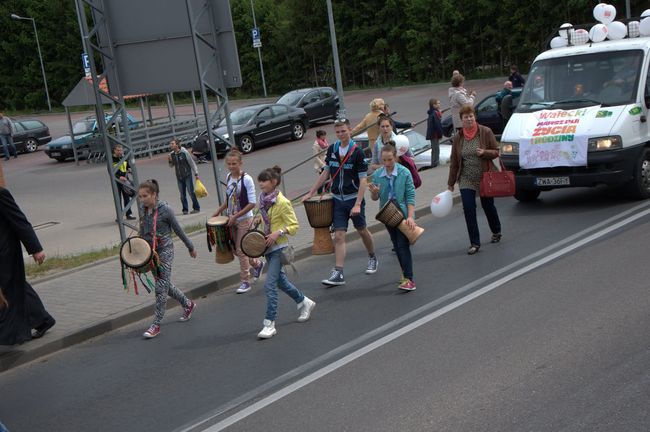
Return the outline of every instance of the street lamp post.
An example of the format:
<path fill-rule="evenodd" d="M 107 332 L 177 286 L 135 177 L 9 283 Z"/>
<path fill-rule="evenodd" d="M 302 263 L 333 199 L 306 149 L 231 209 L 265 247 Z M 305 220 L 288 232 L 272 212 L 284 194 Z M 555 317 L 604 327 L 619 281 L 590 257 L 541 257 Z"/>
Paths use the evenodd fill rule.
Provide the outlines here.
<path fill-rule="evenodd" d="M 35 34 L 36 39 L 39 58 L 45 89 L 48 106 L 49 111 L 52 110 L 48 88 L 47 83 L 41 51 L 40 46 L 37 30 L 34 18 L 26 17 L 22 17 L 16 14 L 11 14 L 11 18 L 15 20 L 29 20 L 32 22 Z"/>
<path fill-rule="evenodd" d="M 335 75 L 337 90 L 339 97 L 339 116 L 345 117 L 346 113 L 342 81 L 340 69 L 336 35 L 331 0 L 326 0 L 328 16 L 330 33 L 332 48 L 332 54 L 333 58 Z"/>

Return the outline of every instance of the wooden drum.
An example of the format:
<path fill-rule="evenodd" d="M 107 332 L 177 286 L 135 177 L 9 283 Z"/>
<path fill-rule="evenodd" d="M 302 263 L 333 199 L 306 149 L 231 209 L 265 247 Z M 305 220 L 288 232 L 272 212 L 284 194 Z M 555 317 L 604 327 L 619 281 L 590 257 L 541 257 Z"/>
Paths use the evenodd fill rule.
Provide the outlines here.
<path fill-rule="evenodd" d="M 240 247 L 246 256 L 253 258 L 257 258 L 261 256 L 266 252 L 267 248 L 265 243 L 266 239 L 264 233 L 258 230 L 253 229 L 249 231 L 243 235 L 240 243 Z"/>
<path fill-rule="evenodd" d="M 214 247 L 216 252 L 215 257 L 216 263 L 225 264 L 234 261 L 234 243 L 232 238 L 231 231 L 227 224 L 228 222 L 228 217 L 224 216 L 216 216 L 207 220 L 206 227 L 209 252 L 212 251 L 212 247 Z"/>
<path fill-rule="evenodd" d="M 398 228 L 407 238 L 412 246 L 425 230 L 423 228 L 416 226 L 413 230 L 406 225 L 406 222 L 399 206 L 393 201 L 388 201 L 380 210 L 376 215 L 376 219 L 388 226 L 394 228 Z"/>
<path fill-rule="evenodd" d="M 325 194 L 312 197 L 303 202 L 310 226 L 314 229 L 314 239 L 312 249 L 312 254 L 317 255 L 329 254 L 334 252 L 334 246 L 330 231 L 330 227 L 333 221 L 333 198 L 331 194 Z"/>
<path fill-rule="evenodd" d="M 127 267 L 139 273 L 146 273 L 153 270 L 153 250 L 147 241 L 143 237 L 135 236 L 127 239 L 123 242 L 120 248 L 120 258 L 122 263 Z"/>

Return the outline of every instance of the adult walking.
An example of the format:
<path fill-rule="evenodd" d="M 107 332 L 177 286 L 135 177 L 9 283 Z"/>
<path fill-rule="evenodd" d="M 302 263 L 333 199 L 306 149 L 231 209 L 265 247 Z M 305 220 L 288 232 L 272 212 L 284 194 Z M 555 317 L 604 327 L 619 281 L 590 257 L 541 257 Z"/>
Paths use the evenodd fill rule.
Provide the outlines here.
<path fill-rule="evenodd" d="M 479 251 L 481 244 L 476 212 L 476 195 L 480 188 L 480 182 L 483 172 L 490 170 L 494 159 L 499 156 L 498 144 L 491 130 L 484 126 L 479 125 L 476 121 L 474 108 L 470 106 L 463 106 L 460 111 L 463 127 L 460 132 L 453 138 L 450 167 L 448 179 L 448 189 L 453 192 L 455 183 L 459 184 L 465 219 L 470 241 L 470 246 L 467 253 L 473 255 Z M 492 197 L 480 197 L 481 205 L 487 218 L 492 233 L 491 242 L 496 243 L 501 240 L 501 226 L 497 211 Z"/>
<path fill-rule="evenodd" d="M 441 119 L 442 115 L 440 110 L 441 104 L 439 100 L 434 98 L 429 100 L 429 108 L 427 112 L 428 117 L 427 120 L 427 124 L 426 139 L 430 141 L 431 147 L 431 167 L 433 168 L 438 166 L 439 162 L 439 153 L 440 155 L 439 141 L 443 135 L 443 131 L 441 123 Z"/>
<path fill-rule="evenodd" d="M 464 87 L 465 80 L 463 75 L 459 73 L 459 74 L 453 76 L 451 82 L 451 86 L 448 90 L 448 94 L 450 102 L 450 107 L 452 114 L 452 120 L 455 131 L 460 132 L 460 130 L 463 126 L 460 116 L 460 110 L 463 106 L 468 105 L 473 106 L 476 94 L 474 91 L 468 92 Z"/>
<path fill-rule="evenodd" d="M 346 233 L 350 218 L 360 236 L 369 256 L 368 263 L 365 274 L 375 274 L 379 265 L 375 254 L 372 236 L 366 225 L 364 195 L 367 184 L 367 165 L 365 161 L 363 152 L 350 137 L 351 133 L 349 119 L 340 119 L 335 122 L 335 131 L 338 141 L 329 147 L 326 156 L 326 166 L 321 175 L 303 199 L 303 202 L 312 197 L 318 188 L 322 185 L 331 177 L 329 184 L 333 197 L 333 228 L 335 232 L 335 266 L 328 279 L 322 280 L 323 284 L 332 286 L 345 284 L 343 269 L 346 253 Z"/>
<path fill-rule="evenodd" d="M 41 265 L 45 258 L 45 254 L 32 226 L 8 190 L 4 188 L 2 183 L 0 187 L 0 246 L 0 280 L 0 287 L 6 299 L 6 306 L 0 309 L 0 345 L 9 345 L 20 344 L 34 338 L 40 338 L 55 324 L 55 320 L 46 310 L 40 298 L 26 279 L 21 243 L 37 263 Z"/>
<path fill-rule="evenodd" d="M 181 199 L 182 207 L 182 214 L 188 215 L 188 202 L 185 194 L 190 194 L 193 207 L 192 214 L 200 212 L 200 206 L 194 190 L 194 178 L 198 179 L 198 169 L 188 150 L 182 147 L 175 138 L 170 143 L 171 152 L 168 158 L 169 165 L 174 167 Z"/>
<path fill-rule="evenodd" d="M 370 111 L 365 116 L 363 120 L 353 128 L 350 134 L 353 137 L 365 130 L 367 131 L 368 139 L 368 143 L 374 143 L 379 135 L 379 128 L 377 122 L 378 117 L 383 113 L 385 104 L 384 100 L 380 98 L 375 98 L 370 103 Z"/>
<path fill-rule="evenodd" d="M 14 132 L 13 125 L 10 119 L 0 112 L 0 141 L 2 141 L 3 148 L 5 160 L 10 160 L 11 151 L 13 151 L 14 158 L 17 158 L 17 153 L 16 148 L 13 141 L 13 136 Z"/>

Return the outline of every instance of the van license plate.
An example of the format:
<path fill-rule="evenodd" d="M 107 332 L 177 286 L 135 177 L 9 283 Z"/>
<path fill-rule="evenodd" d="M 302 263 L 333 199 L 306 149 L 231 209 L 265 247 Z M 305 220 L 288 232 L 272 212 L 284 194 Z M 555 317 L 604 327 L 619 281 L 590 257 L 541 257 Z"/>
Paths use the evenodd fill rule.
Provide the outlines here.
<path fill-rule="evenodd" d="M 51 152 L 50 155 L 53 156 L 61 156 L 61 153 L 59 152 Z"/>
<path fill-rule="evenodd" d="M 570 181 L 569 177 L 537 177 L 535 183 L 538 186 L 566 186 L 570 185 Z"/>

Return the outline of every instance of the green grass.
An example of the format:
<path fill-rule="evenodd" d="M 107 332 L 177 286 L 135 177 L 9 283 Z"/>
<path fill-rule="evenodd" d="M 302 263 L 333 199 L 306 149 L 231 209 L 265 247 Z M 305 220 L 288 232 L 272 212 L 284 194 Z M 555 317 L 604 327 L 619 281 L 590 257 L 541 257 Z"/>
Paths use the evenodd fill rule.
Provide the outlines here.
<path fill-rule="evenodd" d="M 91 251 L 73 255 L 62 255 L 48 256 L 41 266 L 33 262 L 26 263 L 25 270 L 27 278 L 37 278 L 51 275 L 86 265 L 108 258 L 117 257 L 119 253 L 120 245 L 111 246 L 99 250 Z M 188 235 L 205 229 L 204 223 L 195 223 L 184 227 L 184 230 Z"/>

